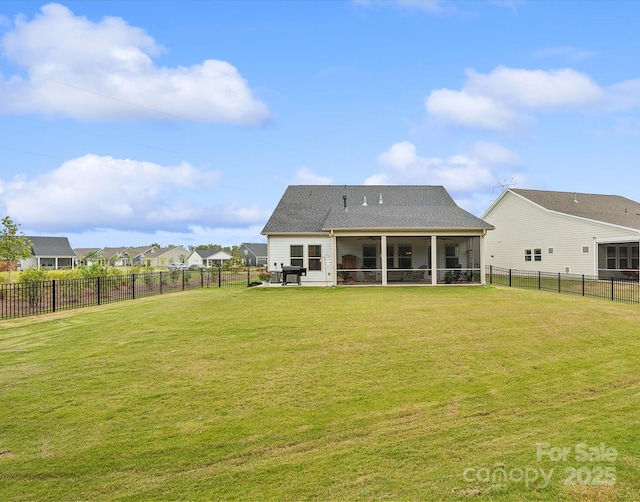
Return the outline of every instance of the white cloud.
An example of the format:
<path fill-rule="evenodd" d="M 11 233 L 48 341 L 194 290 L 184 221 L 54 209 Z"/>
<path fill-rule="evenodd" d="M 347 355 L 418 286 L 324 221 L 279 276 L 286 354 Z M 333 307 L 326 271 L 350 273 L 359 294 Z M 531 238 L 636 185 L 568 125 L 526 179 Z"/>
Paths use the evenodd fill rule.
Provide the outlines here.
<path fill-rule="evenodd" d="M 15 75 L 0 82 L 0 110 L 16 113 L 36 113 L 68 116 L 83 120 L 183 119 L 201 122 L 220 122 L 242 124 L 259 124 L 269 119 L 269 112 L 265 104 L 254 97 L 246 81 L 231 63 L 212 59 L 187 67 L 157 67 L 151 58 L 164 50 L 142 29 L 130 26 L 122 18 L 106 17 L 97 23 L 73 14 L 67 7 L 54 3 L 43 6 L 40 13 L 30 21 L 23 17 L 16 18 L 15 27 L 2 38 L 1 43 L 5 56 L 26 71 L 26 76 Z"/>
<path fill-rule="evenodd" d="M 379 6 L 383 7 L 390 6 L 396 6 L 398 7 L 424 11 L 432 13 L 439 13 L 445 10 L 445 6 L 446 2 L 443 0 L 354 0 L 355 5 L 368 6 Z M 452 10 L 452 5 L 448 7 Z"/>
<path fill-rule="evenodd" d="M 292 184 L 297 185 L 323 185 L 332 183 L 332 178 L 329 176 L 321 176 L 314 173 L 308 168 L 302 167 L 295 173 Z"/>
<path fill-rule="evenodd" d="M 554 47 L 540 50 L 535 52 L 534 56 L 539 58 L 560 57 L 564 57 L 576 61 L 580 61 L 591 58 L 599 53 L 595 51 L 590 51 L 570 46 L 562 46 L 560 47 Z"/>
<path fill-rule="evenodd" d="M 500 165 L 515 166 L 520 164 L 520 160 L 517 154 L 498 144 L 488 142 L 478 141 L 473 147 L 471 151 L 471 156 L 481 163 L 487 165 L 499 166 Z"/>
<path fill-rule="evenodd" d="M 197 200 L 208 200 L 219 181 L 220 173 L 201 170 L 185 163 L 171 167 L 146 162 L 93 155 L 86 155 L 66 162 L 53 171 L 30 180 L 22 178 L 0 182 L 0 194 L 9 214 L 24 226 L 40 232 L 80 232 L 98 229 L 115 229 L 127 231 L 151 231 L 184 232 L 194 225 L 206 224 L 221 227 L 257 224 L 266 220 L 269 214 L 256 205 L 242 206 L 237 204 L 209 205 Z"/>
<path fill-rule="evenodd" d="M 445 122 L 466 126 L 497 130 L 503 130 L 528 120 L 528 112 L 543 110 L 576 109 L 586 109 L 598 107 L 604 102 L 605 92 L 585 74 L 568 69 L 546 71 L 517 69 L 500 66 L 488 74 L 482 74 L 472 70 L 467 70 L 467 81 L 460 91 L 445 89 L 434 90 L 425 100 L 426 109 L 430 115 Z"/>
<path fill-rule="evenodd" d="M 634 79 L 621 82 L 608 87 L 607 92 L 607 97 L 606 106 L 609 110 L 613 111 L 628 110 L 640 106 L 640 79 Z"/>
<path fill-rule="evenodd" d="M 425 101 L 425 105 L 429 114 L 442 121 L 453 124 L 495 130 L 503 129 L 508 124 L 514 124 L 519 120 L 516 112 L 490 97 L 472 94 L 464 90 L 460 91 L 453 91 L 446 89 L 440 89 L 432 92 Z"/>
<path fill-rule="evenodd" d="M 446 159 L 434 157 L 423 157 L 418 155 L 415 145 L 406 141 L 396 143 L 387 151 L 379 155 L 379 161 L 382 166 L 382 170 L 366 179 L 365 184 L 373 185 L 378 184 L 415 184 L 442 185 L 449 191 L 459 193 L 472 193 L 496 185 L 496 177 L 492 170 L 493 166 L 515 166 L 519 164 L 518 156 L 502 146 L 490 143 L 477 143 L 472 149 L 470 154 L 461 154 L 453 155 Z"/>

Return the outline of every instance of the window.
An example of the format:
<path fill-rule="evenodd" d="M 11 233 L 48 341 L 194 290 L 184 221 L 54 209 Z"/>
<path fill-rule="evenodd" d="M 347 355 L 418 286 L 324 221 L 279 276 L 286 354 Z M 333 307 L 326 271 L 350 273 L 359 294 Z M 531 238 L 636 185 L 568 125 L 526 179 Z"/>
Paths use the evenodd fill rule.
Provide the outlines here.
<path fill-rule="evenodd" d="M 447 269 L 453 268 L 457 268 L 459 266 L 458 253 L 458 245 L 446 245 L 445 248 L 445 265 Z"/>
<path fill-rule="evenodd" d="M 624 246 L 625 247 L 619 247 L 618 251 L 619 255 L 619 268 L 622 269 L 629 268 L 629 252 L 628 247 Z"/>
<path fill-rule="evenodd" d="M 640 265 L 639 256 L 639 247 L 637 246 L 632 246 L 631 249 L 631 268 L 636 269 L 638 269 Z"/>
<path fill-rule="evenodd" d="M 308 245 L 308 257 L 309 271 L 314 270 L 318 271 L 322 270 L 322 260 L 321 256 L 322 250 L 322 245 Z"/>
<path fill-rule="evenodd" d="M 541 250 L 540 248 L 536 248 L 535 250 L 534 248 L 534 261 L 540 262 L 542 259 L 542 255 Z"/>
<path fill-rule="evenodd" d="M 530 249 L 525 249 L 524 254 L 525 252 L 525 256 L 524 258 L 526 262 L 528 262 L 532 261 L 532 250 Z"/>
<path fill-rule="evenodd" d="M 401 269 L 412 269 L 412 256 L 411 245 L 409 244 L 407 245 L 398 245 L 398 267 Z"/>
<path fill-rule="evenodd" d="M 583 254 L 588 254 L 590 251 L 590 247 L 588 246 L 583 246 L 582 249 Z"/>
<path fill-rule="evenodd" d="M 616 269 L 616 257 L 617 255 L 615 246 L 607 246 L 607 269 Z"/>
<path fill-rule="evenodd" d="M 290 245 L 290 262 L 291 266 L 298 266 L 303 267 L 303 245 Z"/>
<path fill-rule="evenodd" d="M 377 262 L 376 257 L 377 247 L 374 245 L 363 245 L 363 268 L 368 269 L 376 269 Z"/>
<path fill-rule="evenodd" d="M 554 252 L 554 248 L 550 247 L 549 249 L 548 247 L 548 254 L 553 254 Z"/>
<path fill-rule="evenodd" d="M 387 245 L 387 268 L 394 268 L 395 245 Z"/>

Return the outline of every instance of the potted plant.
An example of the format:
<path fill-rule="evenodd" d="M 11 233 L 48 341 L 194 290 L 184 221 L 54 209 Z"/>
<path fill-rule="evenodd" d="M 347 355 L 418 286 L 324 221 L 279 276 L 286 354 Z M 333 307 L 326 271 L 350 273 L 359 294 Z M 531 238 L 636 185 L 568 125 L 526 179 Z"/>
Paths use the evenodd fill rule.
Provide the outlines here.
<path fill-rule="evenodd" d="M 445 277 L 445 283 L 447 284 L 451 284 L 453 281 L 453 272 L 451 271 L 447 271 L 445 274 L 444 279 Z"/>
<path fill-rule="evenodd" d="M 261 282 L 265 284 L 269 284 L 271 279 L 271 273 L 267 272 L 262 272 L 264 273 L 259 274 L 259 278 Z"/>

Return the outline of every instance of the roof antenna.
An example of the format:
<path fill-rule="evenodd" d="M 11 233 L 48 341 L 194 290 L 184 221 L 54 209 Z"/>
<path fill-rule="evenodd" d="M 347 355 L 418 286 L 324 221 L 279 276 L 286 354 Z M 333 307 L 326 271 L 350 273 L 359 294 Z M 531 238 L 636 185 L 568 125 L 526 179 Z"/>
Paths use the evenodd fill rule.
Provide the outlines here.
<path fill-rule="evenodd" d="M 383 204 L 383 200 L 382 193 L 380 193 L 379 200 L 378 204 L 379 203 L 381 205 Z"/>
<path fill-rule="evenodd" d="M 366 194 L 364 197 L 364 201 L 362 205 L 365 206 L 367 206 Z"/>
<path fill-rule="evenodd" d="M 496 186 L 493 187 L 493 191 L 495 191 L 495 189 L 499 187 L 503 189 L 503 191 L 508 189 L 512 186 L 516 185 L 513 178 L 509 178 L 511 179 L 505 179 Z"/>
<path fill-rule="evenodd" d="M 347 211 L 347 196 L 345 195 L 343 195 L 343 198 L 344 210 Z"/>

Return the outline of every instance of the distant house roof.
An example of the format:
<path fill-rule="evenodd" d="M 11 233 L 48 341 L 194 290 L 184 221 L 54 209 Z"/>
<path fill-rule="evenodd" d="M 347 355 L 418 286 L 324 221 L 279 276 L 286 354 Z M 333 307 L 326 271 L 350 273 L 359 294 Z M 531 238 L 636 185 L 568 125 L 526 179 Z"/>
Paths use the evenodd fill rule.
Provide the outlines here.
<path fill-rule="evenodd" d="M 218 248 L 206 249 L 195 249 L 193 252 L 197 254 L 202 258 L 207 258 L 223 250 L 219 246 Z"/>
<path fill-rule="evenodd" d="M 242 243 L 240 247 L 244 247 L 257 258 L 258 257 L 267 257 L 267 243 Z"/>
<path fill-rule="evenodd" d="M 278 233 L 312 233 L 343 229 L 361 230 L 402 229 L 491 229 L 493 226 L 457 206 L 443 186 L 375 186 L 305 185 L 288 187 L 262 232 L 263 234 Z"/>
<path fill-rule="evenodd" d="M 557 212 L 635 229 L 640 229 L 640 203 L 624 197 L 616 195 L 591 194 L 574 192 L 561 192 L 523 189 L 509 189 L 514 193 L 521 196 L 546 209 Z"/>
<path fill-rule="evenodd" d="M 76 256 L 69 243 L 68 238 L 64 237 L 52 237 L 26 236 L 32 244 L 31 250 L 34 256 L 43 257 L 59 257 L 72 258 Z"/>
<path fill-rule="evenodd" d="M 103 253 L 105 257 L 110 259 L 122 256 L 124 252 L 133 248 L 127 247 L 106 247 L 104 248 L 103 249 Z"/>
<path fill-rule="evenodd" d="M 103 256 L 103 252 L 101 248 L 74 248 L 73 250 L 75 254 L 78 259 L 82 259 L 91 254 L 95 254 L 95 256 Z"/>

